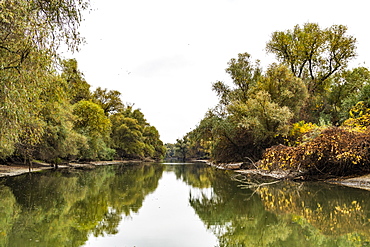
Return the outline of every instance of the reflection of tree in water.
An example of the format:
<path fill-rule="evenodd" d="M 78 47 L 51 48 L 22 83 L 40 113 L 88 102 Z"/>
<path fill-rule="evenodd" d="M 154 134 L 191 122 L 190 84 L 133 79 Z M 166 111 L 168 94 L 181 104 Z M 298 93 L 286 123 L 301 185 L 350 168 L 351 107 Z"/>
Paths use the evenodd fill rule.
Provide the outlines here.
<path fill-rule="evenodd" d="M 190 198 L 190 203 L 204 223 L 219 239 L 219 246 L 297 246 L 297 242 L 301 246 L 363 246 L 369 243 L 370 222 L 369 218 L 370 206 L 365 203 L 370 192 L 318 183 L 304 183 L 282 182 L 277 184 L 261 187 L 253 190 L 239 188 L 237 183 L 218 171 L 211 171 L 211 184 L 214 192 L 212 197 L 204 195 Z"/>
<path fill-rule="evenodd" d="M 0 199 L 1 197 L 0 204 L 0 246 L 9 246 L 9 242 L 7 237 L 10 233 L 15 220 L 19 215 L 20 211 L 20 209 L 16 202 L 16 200 L 10 188 L 2 185 L 0 185 Z"/>
<path fill-rule="evenodd" d="M 132 165 L 102 167 L 88 172 L 70 171 L 55 172 L 50 174 L 32 174 L 32 176 L 23 176 L 6 179 L 4 188 L 11 188 L 12 193 L 2 198 L 1 205 L 6 202 L 8 207 L 5 214 L 0 209 L 0 213 L 9 218 L 4 221 L 13 223 L 10 227 L 5 224 L 0 225 L 0 231 L 5 226 L 6 236 L 0 235 L 0 243 L 8 242 L 8 246 L 23 246 L 27 241 L 27 246 L 79 246 L 84 244 L 90 234 L 97 236 L 117 233 L 117 228 L 122 218 L 122 214 L 127 216 L 139 210 L 145 197 L 156 189 L 164 168 L 158 165 L 142 165 L 136 164 Z M 12 195 L 15 200 L 11 205 Z"/>
<path fill-rule="evenodd" d="M 212 169 L 204 164 L 205 163 L 194 163 L 196 164 L 186 165 L 177 165 L 167 166 L 167 171 L 173 171 L 175 174 L 177 179 L 179 179 L 183 181 L 187 184 L 195 188 L 210 188 L 211 186 L 211 181 L 213 173 L 211 171 Z"/>
<path fill-rule="evenodd" d="M 305 222 L 315 226 L 319 231 L 325 235 L 339 236 L 343 235 L 356 233 L 370 240 L 370 206 L 368 203 L 369 192 L 357 189 L 350 188 L 318 183 L 311 183 L 310 184 L 289 182 L 287 181 L 276 186 L 262 187 L 257 190 L 260 195 L 266 209 L 277 214 L 282 215 L 286 214 L 293 215 L 292 220 L 301 223 Z"/>

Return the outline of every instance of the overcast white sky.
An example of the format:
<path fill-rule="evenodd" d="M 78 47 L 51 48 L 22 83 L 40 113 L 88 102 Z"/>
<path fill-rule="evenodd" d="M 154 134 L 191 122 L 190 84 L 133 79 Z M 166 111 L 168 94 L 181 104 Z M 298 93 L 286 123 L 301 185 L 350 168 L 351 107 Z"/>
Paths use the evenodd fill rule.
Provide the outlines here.
<path fill-rule="evenodd" d="M 306 22 L 314 22 L 325 28 L 335 24 L 343 24 L 349 28 L 348 33 L 357 38 L 358 58 L 353 62 L 354 66 L 364 65 L 369 68 L 370 60 L 370 35 L 369 30 L 370 18 L 367 0 L 312 0 L 308 1 L 286 0 L 109 0 L 92 0 L 92 11 L 84 15 L 85 20 L 80 29 L 82 35 L 86 38 L 87 44 L 81 47 L 81 51 L 71 56 L 77 59 L 80 70 L 84 73 L 86 81 L 94 87 L 101 87 L 122 92 L 122 102 L 135 103 L 135 107 L 141 109 L 149 123 L 159 130 L 162 141 L 172 143 L 183 136 L 197 125 L 208 109 L 214 107 L 217 102 L 216 94 L 211 90 L 211 84 L 218 80 L 229 82 L 229 78 L 225 71 L 228 61 L 239 53 L 247 52 L 251 54 L 253 60 L 260 59 L 264 68 L 274 60 L 273 56 L 265 54 L 265 45 L 273 31 L 282 31 L 293 28 L 297 24 L 302 25 Z"/>

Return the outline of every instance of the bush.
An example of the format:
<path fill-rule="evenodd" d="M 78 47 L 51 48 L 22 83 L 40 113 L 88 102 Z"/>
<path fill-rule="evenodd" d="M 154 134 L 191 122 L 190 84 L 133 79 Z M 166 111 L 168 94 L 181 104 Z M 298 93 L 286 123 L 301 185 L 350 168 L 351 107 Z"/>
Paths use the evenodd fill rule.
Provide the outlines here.
<path fill-rule="evenodd" d="M 308 141 L 312 140 L 314 138 L 319 134 L 321 130 L 319 126 L 315 124 L 311 123 L 307 123 L 303 120 L 293 124 L 288 134 L 288 138 L 287 143 L 288 141 L 289 146 L 296 146 Z"/>
<path fill-rule="evenodd" d="M 362 172 L 369 169 L 370 130 L 368 129 L 364 132 L 359 132 L 344 128 L 330 127 L 325 130 L 317 137 L 311 141 L 302 144 L 296 147 L 287 147 L 283 145 L 275 146 L 271 148 L 267 149 L 260 163 L 260 167 L 267 170 L 274 170 L 279 169 L 297 171 L 312 175 L 347 175 Z"/>

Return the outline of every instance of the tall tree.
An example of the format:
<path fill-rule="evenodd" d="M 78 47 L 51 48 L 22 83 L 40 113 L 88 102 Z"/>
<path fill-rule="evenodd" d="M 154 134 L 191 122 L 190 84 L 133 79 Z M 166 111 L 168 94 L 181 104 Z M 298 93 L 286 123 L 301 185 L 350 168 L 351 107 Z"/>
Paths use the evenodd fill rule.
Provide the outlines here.
<path fill-rule="evenodd" d="M 256 87 L 256 91 L 265 90 L 270 96 L 272 101 L 276 103 L 281 107 L 286 106 L 298 117 L 298 114 L 302 106 L 305 104 L 308 97 L 308 94 L 306 86 L 300 78 L 295 77 L 289 69 L 285 65 L 271 64 L 267 70 L 266 74 L 262 77 L 260 79 Z"/>
<path fill-rule="evenodd" d="M 85 100 L 89 100 L 91 97 L 90 89 L 90 85 L 85 81 L 83 74 L 78 68 L 78 64 L 76 60 L 74 59 L 68 59 L 62 61 L 62 77 L 67 83 L 67 89 L 69 94 L 70 100 L 72 104 L 79 102 L 77 101 Z"/>
<path fill-rule="evenodd" d="M 328 28 L 322 29 L 315 23 L 305 23 L 302 28 L 297 24 L 293 30 L 281 31 L 277 31 L 273 33 L 271 39 L 266 46 L 268 52 L 275 54 L 278 60 L 288 66 L 294 75 L 304 80 L 310 93 L 314 94 L 322 92 L 328 86 L 326 83 L 328 78 L 335 73 L 345 68 L 350 60 L 356 56 L 356 39 L 347 34 L 347 27 L 342 25 L 334 25 Z"/>
<path fill-rule="evenodd" d="M 235 88 L 231 88 L 223 82 L 218 81 L 214 83 L 212 89 L 216 92 L 220 99 L 220 104 L 226 105 L 235 100 L 246 101 L 248 97 L 249 90 L 254 86 L 255 86 L 261 75 L 262 71 L 258 60 L 254 62 L 251 61 L 251 55 L 248 53 L 239 53 L 237 59 L 233 58 L 228 62 L 228 67 L 226 71 L 231 77 Z"/>
<path fill-rule="evenodd" d="M 93 93 L 92 97 L 93 101 L 101 106 L 104 111 L 106 115 L 117 113 L 123 110 L 124 106 L 120 98 L 121 94 L 119 91 L 113 90 L 102 89 L 101 87 L 98 87 Z"/>
<path fill-rule="evenodd" d="M 82 100 L 73 106 L 73 113 L 77 116 L 74 127 L 77 132 L 87 137 L 88 141 L 89 148 L 86 150 L 81 150 L 81 157 L 85 159 L 112 159 L 115 151 L 109 148 L 110 140 L 111 127 L 111 123 L 108 117 L 104 113 L 103 109 L 98 105 L 90 101 Z"/>
<path fill-rule="evenodd" d="M 59 76 L 55 76 L 51 83 L 46 87 L 44 89 L 40 96 L 42 103 L 40 110 L 40 117 L 45 123 L 44 133 L 39 143 L 36 147 L 35 154 L 36 158 L 42 160 L 52 163 L 56 166 L 64 159 L 69 159 L 74 157 L 83 149 L 88 149 L 87 137 L 77 132 L 74 128 L 74 122 L 77 117 L 72 114 L 73 109 L 69 98 L 67 82 Z"/>
<path fill-rule="evenodd" d="M 117 154 L 121 157 L 128 158 L 142 158 L 146 155 L 144 151 L 145 145 L 143 139 L 143 127 L 140 125 L 138 120 L 130 117 L 126 117 L 123 113 L 117 113 L 109 117 L 112 123 L 112 132 L 111 136 L 112 140 L 112 147 L 117 150 Z"/>
<path fill-rule="evenodd" d="M 37 133 L 28 129 L 36 125 L 28 124 L 27 120 L 37 117 L 39 104 L 38 99 L 44 85 L 48 82 L 48 78 L 53 72 L 53 58 L 60 44 L 65 43 L 71 50 L 75 49 L 82 40 L 78 32 L 78 28 L 82 18 L 81 12 L 88 7 L 88 0 L 61 0 L 57 1 L 41 0 L 5 0 L 0 2 L 0 107 L 0 115 L 2 119 L 0 123 L 0 157 L 5 157 L 14 153 L 14 145 L 19 139 L 20 134 L 31 133 Z M 26 131 L 21 130 L 27 125 Z"/>

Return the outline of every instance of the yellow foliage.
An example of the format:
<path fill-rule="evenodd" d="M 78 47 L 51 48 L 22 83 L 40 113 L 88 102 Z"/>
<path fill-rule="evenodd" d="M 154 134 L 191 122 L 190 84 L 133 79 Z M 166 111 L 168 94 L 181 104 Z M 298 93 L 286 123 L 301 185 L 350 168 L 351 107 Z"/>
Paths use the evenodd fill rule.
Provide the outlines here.
<path fill-rule="evenodd" d="M 288 141 L 289 146 L 295 146 L 312 139 L 312 135 L 309 134 L 313 133 L 318 131 L 316 130 L 320 130 L 320 127 L 313 123 L 307 123 L 303 120 L 293 124 L 291 129 L 288 135 L 290 139 L 294 141 Z"/>
<path fill-rule="evenodd" d="M 362 101 L 360 101 L 353 107 L 352 108 L 349 113 L 350 114 L 350 118 L 346 120 L 343 124 L 343 126 L 348 127 L 355 128 L 360 131 L 362 131 L 366 129 L 366 128 L 370 126 L 370 108 L 367 108 L 366 104 Z"/>
<path fill-rule="evenodd" d="M 267 170 L 275 170 L 279 169 L 295 171 L 309 171 L 312 173 L 320 172 L 320 174 L 330 173 L 333 174 L 346 174 L 357 171 L 361 169 L 367 169 L 369 164 L 370 136 L 370 128 L 363 132 L 349 131 L 345 128 L 328 128 L 322 132 L 319 136 L 312 140 L 303 143 L 295 147 L 291 147 L 280 145 L 267 149 L 260 163 L 260 168 Z"/>

